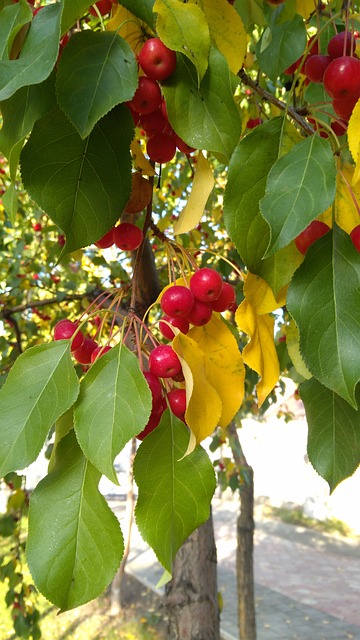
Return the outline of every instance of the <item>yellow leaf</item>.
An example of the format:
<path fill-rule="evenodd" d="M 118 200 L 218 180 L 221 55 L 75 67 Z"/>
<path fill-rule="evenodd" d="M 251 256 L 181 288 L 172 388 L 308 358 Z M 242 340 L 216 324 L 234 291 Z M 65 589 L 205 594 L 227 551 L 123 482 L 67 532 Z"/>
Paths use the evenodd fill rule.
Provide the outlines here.
<path fill-rule="evenodd" d="M 314 0 L 296 0 L 296 13 L 297 13 L 302 16 L 305 20 L 307 20 L 311 14 L 312 13 L 313 13 L 315 8 L 314 4 Z"/>
<path fill-rule="evenodd" d="M 338 174 L 337 181 L 337 186 L 335 200 L 335 219 L 337 223 L 346 233 L 350 234 L 353 229 L 359 224 L 360 192 L 360 182 L 351 187 L 354 170 L 350 164 L 346 164 Z M 357 207 L 354 201 L 354 199 L 357 203 Z"/>
<path fill-rule="evenodd" d="M 149 176 L 155 175 L 155 171 L 151 164 L 145 157 L 142 151 L 141 146 L 137 140 L 138 139 L 134 139 L 131 143 L 130 147 L 133 158 L 135 168 L 143 174 Z"/>
<path fill-rule="evenodd" d="M 199 222 L 203 214 L 206 203 L 214 185 L 214 179 L 211 167 L 209 163 L 200 150 L 197 159 L 197 166 L 191 192 L 187 203 L 181 212 L 179 218 L 174 226 L 174 234 L 186 233 L 195 228 Z"/>
<path fill-rule="evenodd" d="M 197 444 L 211 434 L 218 425 L 222 410 L 222 403 L 219 395 L 208 379 L 206 371 L 206 362 L 205 355 L 194 340 L 179 332 L 172 342 L 172 346 L 181 361 L 185 382 L 187 402 L 187 409 L 185 415 L 185 420 L 195 437 Z"/>
<path fill-rule="evenodd" d="M 353 159 L 355 163 L 355 168 L 353 176 L 352 183 L 354 186 L 360 179 L 360 98 L 356 104 L 353 111 L 349 121 L 347 132 L 348 142 L 350 151 Z"/>
<path fill-rule="evenodd" d="M 243 401 L 245 370 L 242 357 L 235 338 L 230 330 L 217 314 L 213 313 L 210 322 L 203 326 L 192 328 L 187 335 L 200 347 L 205 356 L 205 366 L 207 378 L 218 393 L 222 402 L 222 411 L 219 421 L 219 425 L 224 428 L 229 424 L 239 409 Z"/>
<path fill-rule="evenodd" d="M 294 321 L 292 319 L 289 324 L 286 328 L 286 342 L 289 355 L 296 370 L 302 377 L 306 379 L 311 379 L 312 375 L 308 370 L 304 362 L 300 352 L 300 347 L 299 342 L 300 340 L 299 331 Z"/>
<path fill-rule="evenodd" d="M 255 309 L 246 298 L 238 308 L 235 315 L 235 319 L 239 329 L 249 335 L 250 341 L 243 350 L 243 358 L 245 363 L 259 374 L 261 378 L 257 385 L 257 392 L 259 405 L 260 407 L 277 382 L 280 374 L 280 369 L 276 350 L 274 342 L 274 318 L 267 314 L 257 315 Z"/>
<path fill-rule="evenodd" d="M 242 66 L 246 55 L 247 42 L 246 37 L 246 31 L 242 20 L 234 7 L 229 4 L 228 0 L 201 0 L 201 6 L 204 12 L 209 26 L 210 34 L 217 48 L 225 57 L 232 73 L 237 74 L 239 70 Z"/>
<path fill-rule="evenodd" d="M 134 16 L 131 12 L 121 5 L 117 4 L 112 16 L 108 21 L 105 28 L 110 31 L 115 31 L 119 29 L 119 34 L 123 39 L 127 41 L 134 53 L 138 54 L 144 43 L 144 37 L 141 23 L 136 16 Z M 119 28 L 122 25 L 120 29 Z"/>
<path fill-rule="evenodd" d="M 285 304 L 285 292 L 281 290 L 281 296 L 278 301 L 275 298 L 272 290 L 266 281 L 256 275 L 249 273 L 246 278 L 244 286 L 244 296 L 253 307 L 255 312 L 260 315 L 272 312 Z"/>

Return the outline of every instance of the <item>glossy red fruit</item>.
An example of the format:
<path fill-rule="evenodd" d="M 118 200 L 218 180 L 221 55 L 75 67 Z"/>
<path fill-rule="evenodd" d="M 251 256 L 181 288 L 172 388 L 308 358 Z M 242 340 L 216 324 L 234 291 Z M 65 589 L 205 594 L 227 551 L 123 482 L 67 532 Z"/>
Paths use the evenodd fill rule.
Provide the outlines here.
<path fill-rule="evenodd" d="M 345 134 L 346 133 L 348 124 L 347 121 L 342 119 L 342 120 L 335 121 L 331 122 L 331 127 L 334 132 L 337 136 L 341 136 Z"/>
<path fill-rule="evenodd" d="M 155 135 L 149 138 L 146 149 L 147 153 L 152 161 L 160 163 L 166 163 L 173 159 L 176 153 L 176 143 L 174 139 L 171 135 L 162 132 Z"/>
<path fill-rule="evenodd" d="M 358 225 L 351 231 L 350 236 L 351 239 L 355 248 L 356 248 L 359 253 L 360 251 L 360 225 Z"/>
<path fill-rule="evenodd" d="M 106 353 L 111 350 L 111 347 L 108 345 L 104 346 L 98 346 L 92 351 L 91 356 L 91 363 L 95 362 L 96 358 L 97 359 Z"/>
<path fill-rule="evenodd" d="M 304 71 L 305 74 L 309 80 L 315 83 L 319 83 L 323 81 L 323 77 L 326 69 L 332 60 L 331 56 L 319 55 L 310 55 L 305 62 Z"/>
<path fill-rule="evenodd" d="M 165 338 L 169 340 L 174 340 L 175 335 L 174 331 L 172 331 L 171 326 L 178 328 L 185 335 L 189 330 L 189 323 L 186 318 L 178 317 L 173 318 L 165 314 L 159 323 L 159 329 L 162 334 Z"/>
<path fill-rule="evenodd" d="M 347 56 L 343 56 L 334 59 L 328 66 L 325 71 L 323 79 L 325 89 L 330 96 L 335 99 L 346 98 L 360 95 L 360 61 L 359 59 Z"/>
<path fill-rule="evenodd" d="M 246 128 L 249 129 L 253 129 L 263 123 L 261 118 L 251 118 L 247 121 L 246 126 Z"/>
<path fill-rule="evenodd" d="M 221 275 L 213 269 L 205 267 L 200 269 L 194 273 L 190 281 L 190 289 L 196 299 L 205 302 L 209 303 L 217 299 L 221 292 L 223 285 L 223 281 Z"/>
<path fill-rule="evenodd" d="M 163 378 L 170 378 L 181 372 L 181 364 L 177 355 L 170 345 L 160 345 L 151 352 L 149 358 L 149 369 L 155 376 Z"/>
<path fill-rule="evenodd" d="M 206 324 L 210 321 L 212 314 L 212 308 L 211 303 L 204 302 L 197 299 L 195 299 L 193 308 L 189 314 L 188 313 L 187 319 L 189 323 L 195 326 L 202 326 Z"/>
<path fill-rule="evenodd" d="M 333 99 L 332 104 L 334 111 L 338 116 L 346 121 L 350 119 L 353 110 L 358 100 L 358 96 L 352 96 L 345 98 Z"/>
<path fill-rule="evenodd" d="M 109 13 L 113 4 L 111 0 L 100 0 L 94 4 L 96 5 L 96 6 L 98 10 L 101 15 L 105 15 Z M 89 9 L 89 13 L 94 16 L 98 15 L 94 7 L 90 7 Z"/>
<path fill-rule="evenodd" d="M 32 226 L 33 230 L 36 232 L 40 232 L 42 230 L 42 226 L 41 223 L 34 223 Z"/>
<path fill-rule="evenodd" d="M 234 289 L 230 283 L 224 282 L 219 297 L 211 303 L 212 309 L 217 312 L 222 312 L 226 310 L 231 309 L 236 301 L 236 294 Z"/>
<path fill-rule="evenodd" d="M 314 242 L 327 233 L 330 229 L 330 227 L 322 221 L 314 220 L 295 238 L 295 242 L 296 246 L 301 253 L 305 254 L 307 250 Z"/>
<path fill-rule="evenodd" d="M 85 337 L 83 344 L 77 349 L 73 351 L 73 355 L 77 362 L 81 364 L 86 365 L 91 363 L 91 357 L 93 352 L 99 345 L 93 340 L 91 338 Z"/>
<path fill-rule="evenodd" d="M 157 110 L 151 113 L 147 114 L 142 114 L 140 117 L 140 122 L 141 126 L 144 130 L 148 137 L 152 136 L 163 131 L 166 126 L 168 121 L 163 115 L 159 107 Z"/>
<path fill-rule="evenodd" d="M 132 99 L 127 104 L 136 112 L 140 114 L 148 114 L 159 108 L 161 101 L 161 91 L 158 83 L 154 80 L 145 76 L 139 78 L 138 87 Z"/>
<path fill-rule="evenodd" d="M 163 401 L 163 395 L 162 386 L 158 377 L 154 375 L 151 371 L 144 371 L 143 374 L 147 382 L 151 392 L 152 398 L 152 407 L 154 411 L 159 408 Z"/>
<path fill-rule="evenodd" d="M 173 414 L 178 418 L 183 419 L 186 411 L 186 393 L 185 389 L 174 389 L 169 392 L 167 396 L 170 408 Z"/>
<path fill-rule="evenodd" d="M 354 35 L 350 32 L 343 31 L 334 36 L 329 42 L 327 48 L 328 55 L 332 58 L 336 58 L 344 56 L 350 56 L 354 54 L 356 43 Z"/>
<path fill-rule="evenodd" d="M 122 223 L 113 229 L 113 236 L 114 242 L 117 247 L 122 250 L 131 251 L 136 250 L 140 245 L 143 239 L 143 233 L 141 229 L 135 225 L 130 223 Z"/>
<path fill-rule="evenodd" d="M 139 440 L 143 441 L 145 437 L 151 433 L 159 424 L 163 413 L 166 408 L 166 404 L 165 399 L 159 406 L 158 408 L 152 411 L 148 422 L 144 429 L 135 437 Z"/>
<path fill-rule="evenodd" d="M 78 329 L 78 324 L 71 321 L 67 319 L 63 319 L 57 323 L 54 329 L 54 340 L 70 339 Z M 79 330 L 71 344 L 71 349 L 75 350 L 81 347 L 85 339 L 83 334 Z"/>
<path fill-rule="evenodd" d="M 176 65 L 176 53 L 168 48 L 159 38 L 151 38 L 145 42 L 138 56 L 138 61 L 141 67 L 148 77 L 160 81 L 168 77 L 175 71 Z"/>
<path fill-rule="evenodd" d="M 175 141 L 177 147 L 179 151 L 188 155 L 194 152 L 196 149 L 192 147 L 185 142 L 175 133 L 173 133 L 173 137 Z"/>
<path fill-rule="evenodd" d="M 194 296 L 189 288 L 181 285 L 175 285 L 170 287 L 163 293 L 160 304 L 163 312 L 167 315 L 173 317 L 186 317 L 193 307 L 194 301 Z"/>
<path fill-rule="evenodd" d="M 95 244 L 98 248 L 100 248 L 105 249 L 111 247 L 114 243 L 113 232 L 113 228 L 100 238 Z"/>

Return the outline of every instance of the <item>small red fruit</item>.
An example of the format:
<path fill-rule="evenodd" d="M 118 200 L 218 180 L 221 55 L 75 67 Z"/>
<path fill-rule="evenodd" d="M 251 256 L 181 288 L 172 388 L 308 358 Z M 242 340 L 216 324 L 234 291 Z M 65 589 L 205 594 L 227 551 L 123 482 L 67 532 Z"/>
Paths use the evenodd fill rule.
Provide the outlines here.
<path fill-rule="evenodd" d="M 146 149 L 147 153 L 152 161 L 160 163 L 166 163 L 172 160 L 176 153 L 176 143 L 174 139 L 171 135 L 162 132 L 155 135 L 149 138 Z"/>
<path fill-rule="evenodd" d="M 152 136 L 163 131 L 166 126 L 168 121 L 163 115 L 160 108 L 148 114 L 142 114 L 140 117 L 140 122 L 141 126 L 144 130 L 148 137 Z"/>
<path fill-rule="evenodd" d="M 354 246 L 357 250 L 359 253 L 360 251 L 360 225 L 358 225 L 351 231 L 350 236 Z"/>
<path fill-rule="evenodd" d="M 136 112 L 142 114 L 148 114 L 159 108 L 161 101 L 161 92 L 158 84 L 154 79 L 143 76 L 139 78 L 138 87 L 132 99 L 127 104 Z"/>
<path fill-rule="evenodd" d="M 36 232 L 40 232 L 42 230 L 42 226 L 41 223 L 34 223 L 32 226 L 33 230 Z"/>
<path fill-rule="evenodd" d="M 161 417 L 163 413 L 166 408 L 166 403 L 164 399 L 157 409 L 155 409 L 152 411 L 148 422 L 144 429 L 135 437 L 141 441 L 155 429 L 158 425 L 160 421 Z"/>
<path fill-rule="evenodd" d="M 163 401 L 163 397 L 162 386 L 158 377 L 154 375 L 151 371 L 144 371 L 143 374 L 147 382 L 151 392 L 152 398 L 152 411 L 159 409 Z"/>
<path fill-rule="evenodd" d="M 111 9 L 113 2 L 110 0 L 98 0 L 95 4 L 98 10 L 101 15 L 105 15 L 109 13 Z M 90 7 L 89 12 L 91 15 L 96 16 L 98 15 L 94 7 Z"/>
<path fill-rule="evenodd" d="M 172 332 L 171 326 L 178 328 L 182 332 L 180 333 L 186 334 L 189 330 L 189 323 L 186 318 L 178 317 L 173 318 L 165 314 L 159 323 L 159 329 L 162 334 L 166 339 L 170 340 L 174 340 L 175 334 L 173 330 Z"/>
<path fill-rule="evenodd" d="M 113 229 L 113 237 L 115 245 L 121 250 L 132 251 L 136 250 L 140 245 L 143 239 L 143 233 L 141 229 L 135 225 L 130 223 L 122 223 Z"/>
<path fill-rule="evenodd" d="M 260 118 L 251 118 L 247 121 L 246 126 L 246 128 L 251 129 L 255 128 L 256 127 L 261 124 L 262 124 L 262 119 Z"/>
<path fill-rule="evenodd" d="M 99 248 L 105 249 L 111 247 L 114 243 L 113 232 L 113 228 L 103 236 L 94 244 Z"/>
<path fill-rule="evenodd" d="M 163 378 L 170 378 L 181 372 L 181 364 L 177 355 L 170 345 L 160 345 L 151 352 L 149 358 L 149 369 L 155 376 Z"/>
<path fill-rule="evenodd" d="M 54 340 L 70 339 L 78 329 L 78 325 L 75 323 L 67 319 L 63 319 L 58 322 L 55 326 L 54 331 Z M 71 350 L 75 350 L 81 347 L 84 341 L 84 335 L 79 330 L 71 344 Z"/>
<path fill-rule="evenodd" d="M 204 267 L 194 273 L 190 281 L 190 289 L 197 300 L 209 303 L 217 299 L 221 292 L 223 285 L 223 281 L 221 275 L 213 269 Z"/>
<path fill-rule="evenodd" d="M 329 42 L 327 47 L 328 55 L 333 59 L 344 56 L 352 56 L 354 53 L 356 45 L 354 34 L 350 32 L 343 31 L 334 36 Z"/>
<path fill-rule="evenodd" d="M 173 137 L 175 141 L 177 147 L 179 151 L 187 155 L 193 153 L 196 149 L 192 147 L 189 145 L 184 141 L 175 133 L 173 133 Z"/>
<path fill-rule="evenodd" d="M 314 220 L 295 238 L 295 242 L 296 246 L 301 253 L 305 254 L 307 250 L 314 242 L 327 233 L 330 229 L 330 227 L 322 221 Z"/>
<path fill-rule="evenodd" d="M 186 393 L 185 389 L 174 389 L 169 392 L 167 396 L 170 408 L 173 414 L 177 417 L 183 420 L 186 410 Z"/>
<path fill-rule="evenodd" d="M 226 310 L 231 309 L 236 301 L 236 294 L 234 289 L 230 283 L 224 282 L 219 297 L 211 303 L 212 309 L 217 312 L 222 312 Z"/>
<path fill-rule="evenodd" d="M 194 297 L 189 288 L 179 285 L 175 285 L 170 287 L 163 293 L 160 304 L 163 312 L 169 316 L 174 317 L 186 317 L 191 310 L 194 304 Z"/>
<path fill-rule="evenodd" d="M 91 359 L 93 351 L 99 346 L 93 339 L 86 337 L 85 338 L 82 345 L 77 349 L 73 351 L 73 355 L 77 362 L 83 365 L 91 364 L 92 360 Z"/>
<path fill-rule="evenodd" d="M 106 353 L 111 350 L 111 347 L 108 345 L 104 346 L 97 346 L 91 353 L 91 363 L 95 362 L 96 358 L 97 359 Z"/>
<path fill-rule="evenodd" d="M 319 83 L 323 81 L 323 77 L 326 69 L 332 60 L 330 56 L 320 55 L 312 55 L 307 58 L 304 68 L 304 72 L 309 80 L 315 83 Z"/>
<path fill-rule="evenodd" d="M 325 89 L 330 96 L 335 99 L 346 98 L 353 96 L 360 97 L 360 61 L 359 59 L 347 56 L 343 56 L 334 59 L 326 68 L 323 79 Z"/>
<path fill-rule="evenodd" d="M 195 326 L 202 326 L 206 324 L 210 321 L 212 314 L 212 308 L 211 303 L 204 302 L 197 299 L 195 299 L 193 308 L 189 314 L 188 313 L 187 319 L 189 323 Z"/>
<path fill-rule="evenodd" d="M 176 53 L 168 48 L 159 38 L 151 38 L 145 42 L 138 56 L 138 61 L 141 67 L 148 77 L 160 81 L 168 77 L 175 71 L 176 65 Z"/>

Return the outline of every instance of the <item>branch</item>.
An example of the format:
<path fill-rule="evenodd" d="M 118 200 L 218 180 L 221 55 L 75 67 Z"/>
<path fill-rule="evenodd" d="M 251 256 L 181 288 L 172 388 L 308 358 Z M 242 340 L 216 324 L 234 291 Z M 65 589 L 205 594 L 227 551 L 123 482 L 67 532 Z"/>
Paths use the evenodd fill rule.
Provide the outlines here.
<path fill-rule="evenodd" d="M 37 308 L 43 307 L 55 304 L 59 304 L 64 301 L 72 301 L 81 300 L 89 295 L 89 292 L 82 294 L 68 294 L 60 300 L 56 297 L 24 303 L 20 305 L 15 306 L 11 308 L 6 308 L 1 311 L 0 315 L 5 319 L 11 318 L 14 314 L 23 312 L 28 309 Z"/>
<path fill-rule="evenodd" d="M 250 78 L 243 68 L 237 73 L 241 80 L 245 85 L 250 87 L 264 100 L 269 102 L 288 114 L 292 119 L 296 121 L 303 130 L 310 135 L 314 135 L 315 131 L 311 126 L 299 112 L 295 108 L 288 105 L 284 102 L 262 87 L 255 81 Z"/>

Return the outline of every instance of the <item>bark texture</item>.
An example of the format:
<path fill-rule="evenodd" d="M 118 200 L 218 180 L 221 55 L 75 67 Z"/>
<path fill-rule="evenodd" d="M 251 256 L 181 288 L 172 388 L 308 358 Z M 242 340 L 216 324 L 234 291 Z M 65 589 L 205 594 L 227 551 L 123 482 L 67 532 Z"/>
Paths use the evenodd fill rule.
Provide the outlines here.
<path fill-rule="evenodd" d="M 220 640 L 219 610 L 217 592 L 217 560 L 212 515 L 208 520 L 189 536 L 179 551 L 175 559 L 173 567 L 173 579 L 166 585 L 165 596 L 165 606 L 169 622 L 168 633 L 169 640 Z"/>

